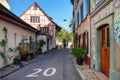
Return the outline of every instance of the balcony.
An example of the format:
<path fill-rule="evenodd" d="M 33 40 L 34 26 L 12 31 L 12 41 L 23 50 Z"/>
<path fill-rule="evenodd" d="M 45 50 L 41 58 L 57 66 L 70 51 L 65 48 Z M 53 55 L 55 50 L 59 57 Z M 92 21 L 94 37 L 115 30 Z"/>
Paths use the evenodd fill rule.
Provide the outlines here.
<path fill-rule="evenodd" d="M 53 36 L 53 30 L 50 30 L 49 27 L 40 27 L 41 34 L 49 36 Z"/>

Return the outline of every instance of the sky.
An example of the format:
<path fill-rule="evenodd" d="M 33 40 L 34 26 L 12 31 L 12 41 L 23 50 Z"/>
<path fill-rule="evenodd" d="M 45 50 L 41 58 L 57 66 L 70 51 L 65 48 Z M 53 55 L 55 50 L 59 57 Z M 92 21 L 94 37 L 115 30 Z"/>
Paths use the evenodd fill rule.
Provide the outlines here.
<path fill-rule="evenodd" d="M 69 25 L 72 18 L 72 8 L 73 10 L 72 6 L 73 7 L 70 1 L 72 0 L 7 0 L 10 5 L 11 9 L 10 7 L 10 11 L 11 11 L 18 16 L 19 16 L 30 6 L 35 2 L 41 7 L 39 8 L 42 8 L 45 13 L 49 16 L 53 18 L 53 21 L 63 28 L 69 31 L 70 31 Z M 63 20 L 66 19 L 66 21 Z"/>

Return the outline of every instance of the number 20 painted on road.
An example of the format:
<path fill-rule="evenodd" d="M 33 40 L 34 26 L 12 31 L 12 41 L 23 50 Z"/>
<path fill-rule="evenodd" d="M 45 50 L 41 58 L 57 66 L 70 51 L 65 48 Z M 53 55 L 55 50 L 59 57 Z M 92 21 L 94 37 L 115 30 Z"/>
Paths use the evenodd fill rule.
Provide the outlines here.
<path fill-rule="evenodd" d="M 43 72 L 44 77 L 45 76 L 51 76 L 55 74 L 56 73 L 56 69 L 54 68 L 49 68 L 47 69 Z M 36 75 L 42 71 L 42 69 L 37 68 L 33 70 L 37 72 L 35 72 L 26 76 L 27 77 L 37 77 L 39 75 Z M 47 72 L 50 70 L 52 70 L 52 72 L 48 74 Z"/>

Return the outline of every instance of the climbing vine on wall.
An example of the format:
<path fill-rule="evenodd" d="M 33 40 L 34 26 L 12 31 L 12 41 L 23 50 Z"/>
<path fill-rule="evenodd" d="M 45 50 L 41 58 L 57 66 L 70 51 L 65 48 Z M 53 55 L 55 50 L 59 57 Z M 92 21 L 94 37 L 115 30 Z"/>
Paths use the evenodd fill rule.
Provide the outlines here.
<path fill-rule="evenodd" d="M 7 63 L 6 52 L 7 41 L 8 41 L 7 37 L 7 33 L 8 31 L 6 27 L 3 28 L 4 34 L 4 38 L 0 41 L 0 45 L 2 49 L 1 51 L 0 49 L 0 55 L 4 61 L 5 65 Z"/>

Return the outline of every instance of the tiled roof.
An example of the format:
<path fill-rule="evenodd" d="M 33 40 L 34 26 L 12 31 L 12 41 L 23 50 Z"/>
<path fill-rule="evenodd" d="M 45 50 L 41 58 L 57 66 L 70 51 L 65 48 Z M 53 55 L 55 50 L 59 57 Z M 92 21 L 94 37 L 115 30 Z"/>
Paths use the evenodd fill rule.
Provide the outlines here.
<path fill-rule="evenodd" d="M 53 21 L 52 20 L 52 18 L 45 13 L 41 7 L 40 9 L 40 7 L 35 1 L 33 4 L 24 11 L 24 13 L 22 13 L 20 17 L 25 14 L 26 11 L 30 9 L 33 5 L 36 5 L 43 13 L 49 20 L 49 21 L 53 22 L 53 24 L 57 25 L 56 26 L 56 30 L 59 31 L 61 30 L 61 27 Z"/>
<path fill-rule="evenodd" d="M 0 5 L 0 18 L 1 18 L 12 23 L 16 25 L 18 25 L 18 27 L 22 27 L 29 30 L 34 32 L 39 33 L 39 31 L 31 26 L 31 25 L 28 24 L 21 19 L 10 11 L 1 4 Z"/>

